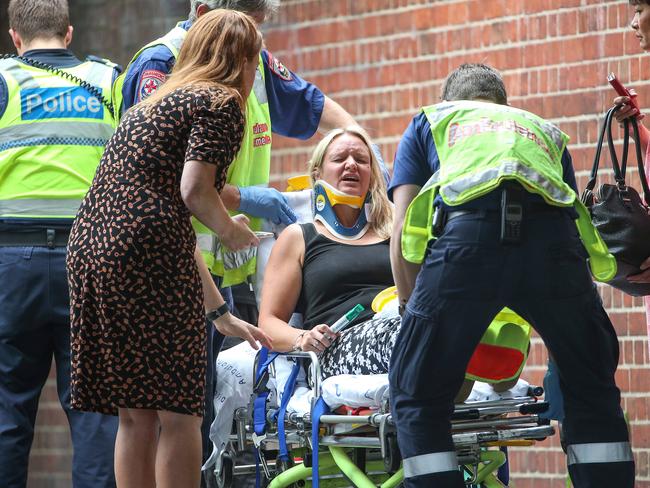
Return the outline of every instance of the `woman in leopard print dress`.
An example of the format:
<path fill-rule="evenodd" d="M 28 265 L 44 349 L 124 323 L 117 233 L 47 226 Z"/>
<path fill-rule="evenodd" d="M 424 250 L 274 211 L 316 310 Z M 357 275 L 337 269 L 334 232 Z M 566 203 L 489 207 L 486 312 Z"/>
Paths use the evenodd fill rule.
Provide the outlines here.
<path fill-rule="evenodd" d="M 72 407 L 81 410 L 120 415 L 115 457 L 116 479 L 120 486 L 199 486 L 201 449 L 200 425 L 203 413 L 206 365 L 204 308 L 215 309 L 223 303 L 196 246 L 196 238 L 189 219 L 192 214 L 213 230 L 230 249 L 241 249 L 259 242 L 244 221 L 230 218 L 218 194 L 224 184 L 227 170 L 239 149 L 243 133 L 243 105 L 253 84 L 262 37 L 249 17 L 236 11 L 215 10 L 201 17 L 189 32 L 170 78 L 153 96 L 128 111 L 106 148 L 97 173 L 75 221 L 68 246 L 68 275 L 71 297 Z M 214 322 L 220 332 L 268 344 L 263 332 L 227 313 Z"/>

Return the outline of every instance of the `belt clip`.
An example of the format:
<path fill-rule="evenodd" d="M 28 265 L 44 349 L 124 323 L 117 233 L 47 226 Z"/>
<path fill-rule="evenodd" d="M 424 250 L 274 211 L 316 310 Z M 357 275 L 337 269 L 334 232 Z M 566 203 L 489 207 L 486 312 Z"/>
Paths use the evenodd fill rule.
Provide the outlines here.
<path fill-rule="evenodd" d="M 49 249 L 53 249 L 56 247 L 55 242 L 56 231 L 53 229 L 47 229 L 46 232 L 47 246 Z"/>

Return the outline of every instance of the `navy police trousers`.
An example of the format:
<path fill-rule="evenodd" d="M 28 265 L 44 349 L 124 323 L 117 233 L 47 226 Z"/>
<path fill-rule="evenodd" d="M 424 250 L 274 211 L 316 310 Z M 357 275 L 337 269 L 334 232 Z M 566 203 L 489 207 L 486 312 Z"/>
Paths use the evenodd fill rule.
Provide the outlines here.
<path fill-rule="evenodd" d="M 586 261 L 587 254 L 578 237 L 574 221 L 560 209 L 528 215 L 522 223 L 522 242 L 516 245 L 499 243 L 500 220 L 497 212 L 482 211 L 457 217 L 448 223 L 439 239 L 431 242 L 404 315 L 402 327 L 392 356 L 389 376 L 392 413 L 396 421 L 399 447 L 404 461 L 405 487 L 410 488 L 464 488 L 463 478 L 458 469 L 450 432 L 450 416 L 454 409 L 453 400 L 463 381 L 465 369 L 475 348 L 492 319 L 504 306 L 508 306 L 530 322 L 541 336 L 556 361 L 565 405 L 564 431 L 567 449 L 569 471 L 575 487 L 630 488 L 634 487 L 634 464 L 626 425 L 620 405 L 620 394 L 614 378 L 619 356 L 617 336 L 593 285 Z"/>
<path fill-rule="evenodd" d="M 117 417 L 70 410 L 70 350 L 69 301 L 65 262 L 65 248 L 27 247 L 0 247 L 0 485 L 4 488 L 25 488 L 29 453 L 33 439 L 34 425 L 41 390 L 47 378 L 54 357 L 56 369 L 58 395 L 70 425 L 74 450 L 72 464 L 72 483 L 75 488 L 106 488 L 115 486 L 113 459 L 114 443 L 117 427 Z"/>

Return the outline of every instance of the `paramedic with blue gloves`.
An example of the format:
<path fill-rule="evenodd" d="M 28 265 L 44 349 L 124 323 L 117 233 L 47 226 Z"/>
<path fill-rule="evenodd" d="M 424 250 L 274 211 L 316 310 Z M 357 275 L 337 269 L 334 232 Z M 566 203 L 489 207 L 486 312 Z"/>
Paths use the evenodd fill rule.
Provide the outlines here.
<path fill-rule="evenodd" d="M 107 141 L 114 131 L 114 119 L 110 104 L 111 86 L 118 71 L 113 63 L 97 60 L 80 61 L 67 47 L 72 39 L 67 0 L 10 0 L 8 8 L 10 34 L 18 54 L 30 60 L 7 58 L 0 61 L 0 483 L 3 488 L 24 488 L 27 482 L 27 468 L 41 389 L 45 383 L 54 357 L 59 399 L 69 421 L 74 451 L 72 462 L 72 485 L 76 488 L 114 488 L 113 455 L 117 423 L 116 417 L 78 411 L 70 409 L 70 312 L 65 256 L 69 230 L 80 203 L 89 187 Z M 85 82 L 93 86 L 92 91 L 80 85 Z M 62 76 L 74 75 L 76 80 Z"/>
<path fill-rule="evenodd" d="M 461 386 L 469 359 L 492 318 L 507 305 L 536 327 L 557 364 L 565 407 L 564 433 L 567 446 L 568 468 L 575 487 L 634 487 L 634 460 L 614 378 L 619 356 L 617 336 L 593 285 L 586 258 L 596 279 L 607 280 L 615 273 L 615 263 L 590 222 L 586 209 L 577 201 L 575 179 L 566 144 L 568 137 L 552 124 L 531 113 L 508 106 L 505 87 L 499 73 L 484 64 L 466 64 L 451 73 L 443 86 L 442 103 L 424 108 L 407 129 L 397 151 L 390 190 L 397 211 L 391 247 L 391 261 L 403 314 L 402 327 L 394 348 L 389 371 L 391 404 L 403 461 L 406 487 L 463 488 L 464 484 L 450 433 L 450 417 L 454 409 L 453 398 Z"/>

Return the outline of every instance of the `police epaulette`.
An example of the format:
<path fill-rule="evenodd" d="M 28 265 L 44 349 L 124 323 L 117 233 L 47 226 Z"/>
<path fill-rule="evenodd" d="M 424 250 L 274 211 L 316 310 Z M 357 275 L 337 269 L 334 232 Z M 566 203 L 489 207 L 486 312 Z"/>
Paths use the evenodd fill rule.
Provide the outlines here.
<path fill-rule="evenodd" d="M 88 55 L 86 58 L 86 61 L 98 62 L 113 68 L 120 73 L 122 73 L 123 69 L 121 65 L 114 63 L 111 61 L 107 59 L 92 55 Z"/>

